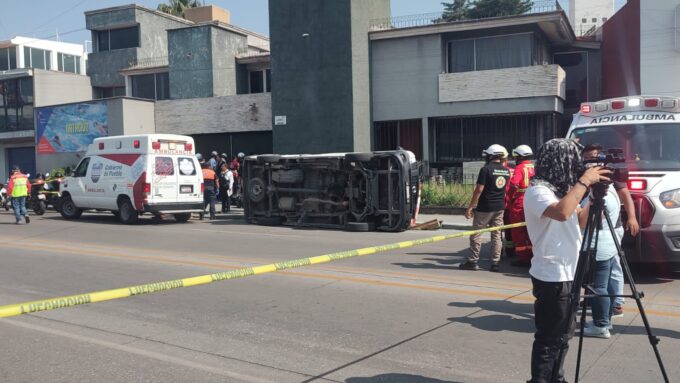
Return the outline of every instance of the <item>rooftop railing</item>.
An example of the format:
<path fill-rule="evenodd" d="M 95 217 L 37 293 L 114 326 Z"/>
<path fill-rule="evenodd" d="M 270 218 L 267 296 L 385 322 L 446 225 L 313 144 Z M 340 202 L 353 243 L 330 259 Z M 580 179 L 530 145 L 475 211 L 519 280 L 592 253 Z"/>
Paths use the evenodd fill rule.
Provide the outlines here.
<path fill-rule="evenodd" d="M 440 24 L 456 21 L 478 20 L 498 17 L 509 16 L 512 14 L 505 14 L 501 12 L 485 17 L 463 17 L 452 20 L 443 17 L 444 12 L 439 12 L 384 18 L 370 20 L 369 31 L 376 31 L 416 27 Z M 533 2 L 532 8 L 523 14 L 533 14 L 563 10 L 557 0 L 540 0 Z"/>

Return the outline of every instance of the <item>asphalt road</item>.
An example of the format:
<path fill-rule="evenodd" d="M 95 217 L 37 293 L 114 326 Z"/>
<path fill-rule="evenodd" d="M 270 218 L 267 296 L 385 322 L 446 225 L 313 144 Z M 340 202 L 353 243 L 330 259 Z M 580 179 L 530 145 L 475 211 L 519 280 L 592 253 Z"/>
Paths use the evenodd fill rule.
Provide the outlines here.
<path fill-rule="evenodd" d="M 317 382 L 373 383 L 382 382 L 524 382 L 529 376 L 530 349 L 533 336 L 532 300 L 527 270 L 510 267 L 504 260 L 501 273 L 460 271 L 456 266 L 465 257 L 467 238 L 275 273 L 11 318 L 0 319 L 0 382 Z M 119 225 L 110 214 L 87 214 L 77 221 L 64 221 L 55 213 L 33 218 L 31 225 L 15 226 L 9 212 L 0 212 L 0 305 L 179 278 L 434 235 L 443 232 L 365 233 L 245 225 L 235 212 L 215 222 L 192 220 L 185 224 L 147 219 L 134 226 Z M 624 318 L 616 319 L 612 339 L 586 339 L 581 378 L 584 382 L 616 381 L 623 382 L 661 381 L 657 366 L 634 303 L 627 302 Z M 638 287 L 646 293 L 644 301 L 653 330 L 662 339 L 659 348 L 672 381 L 680 381 L 680 279 L 677 274 L 662 276 L 653 272 L 638 276 Z M 566 367 L 572 382 L 577 342 L 573 342 Z"/>

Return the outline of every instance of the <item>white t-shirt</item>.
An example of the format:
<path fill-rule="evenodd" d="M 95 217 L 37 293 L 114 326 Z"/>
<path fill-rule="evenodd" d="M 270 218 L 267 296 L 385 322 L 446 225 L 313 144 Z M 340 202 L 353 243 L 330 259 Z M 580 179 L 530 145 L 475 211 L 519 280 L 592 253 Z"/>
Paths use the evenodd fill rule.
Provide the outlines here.
<path fill-rule="evenodd" d="M 564 223 L 544 216 L 545 209 L 560 201 L 551 190 L 544 186 L 530 186 L 525 194 L 524 201 L 525 219 L 529 236 L 533 246 L 533 257 L 531 262 L 530 275 L 539 280 L 547 282 L 573 281 L 582 240 L 582 236 L 577 217 L 575 211 Z"/>

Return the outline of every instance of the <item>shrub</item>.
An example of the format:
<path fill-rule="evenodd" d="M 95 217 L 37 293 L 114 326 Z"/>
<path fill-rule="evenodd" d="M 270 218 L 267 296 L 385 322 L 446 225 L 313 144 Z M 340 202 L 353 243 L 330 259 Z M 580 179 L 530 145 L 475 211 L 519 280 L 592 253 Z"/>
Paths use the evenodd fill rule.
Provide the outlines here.
<path fill-rule="evenodd" d="M 425 183 L 427 184 L 423 184 L 421 196 L 421 206 L 441 206 L 461 208 L 466 208 L 474 190 L 474 185 L 453 184 L 439 185 Z"/>

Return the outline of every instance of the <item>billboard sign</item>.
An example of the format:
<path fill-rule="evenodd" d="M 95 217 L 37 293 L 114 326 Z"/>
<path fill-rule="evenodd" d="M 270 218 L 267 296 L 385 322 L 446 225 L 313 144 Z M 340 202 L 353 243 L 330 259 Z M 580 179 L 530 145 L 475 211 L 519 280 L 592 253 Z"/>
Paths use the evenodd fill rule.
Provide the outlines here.
<path fill-rule="evenodd" d="M 106 101 L 98 101 L 48 107 L 38 108 L 36 113 L 37 131 L 36 137 L 38 154 L 84 152 L 95 138 L 108 136 L 108 117 Z"/>

